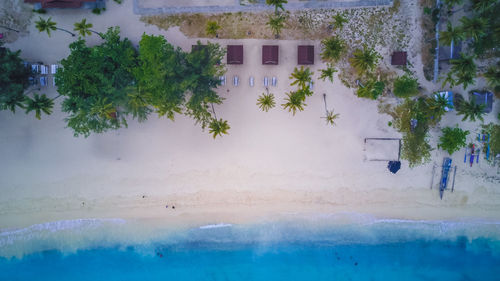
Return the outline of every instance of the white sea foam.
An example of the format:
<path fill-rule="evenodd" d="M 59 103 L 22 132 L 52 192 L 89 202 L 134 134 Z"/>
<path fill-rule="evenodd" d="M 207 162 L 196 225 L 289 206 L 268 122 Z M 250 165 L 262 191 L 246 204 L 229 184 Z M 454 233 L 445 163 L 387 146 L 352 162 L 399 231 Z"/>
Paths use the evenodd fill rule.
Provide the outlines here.
<path fill-rule="evenodd" d="M 216 224 L 213 224 L 201 226 L 200 225 L 199 229 L 208 229 L 219 228 L 230 227 L 233 225 L 231 224 L 220 223 Z"/>

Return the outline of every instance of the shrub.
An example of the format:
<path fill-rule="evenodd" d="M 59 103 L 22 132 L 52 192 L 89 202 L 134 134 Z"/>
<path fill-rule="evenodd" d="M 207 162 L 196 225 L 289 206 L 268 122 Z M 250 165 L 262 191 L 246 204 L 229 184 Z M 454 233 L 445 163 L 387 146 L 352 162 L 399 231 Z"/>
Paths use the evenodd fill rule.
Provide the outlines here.
<path fill-rule="evenodd" d="M 377 99 L 379 95 L 381 95 L 385 87 L 385 86 L 384 82 L 371 79 L 367 82 L 365 86 L 363 87 L 358 88 L 358 89 L 356 93 L 358 97 L 367 98 L 375 100 Z"/>
<path fill-rule="evenodd" d="M 98 15 L 102 12 L 101 11 L 99 8 L 95 8 L 92 10 L 92 14 L 93 13 L 97 15 Z"/>
<path fill-rule="evenodd" d="M 418 86 L 419 88 L 418 82 L 416 78 L 413 78 L 406 74 L 405 75 L 398 77 L 394 82 L 394 92 L 395 96 L 404 98 L 405 97 L 410 97 L 415 95 L 419 93 Z"/>
<path fill-rule="evenodd" d="M 42 8 L 43 9 L 33 9 L 33 12 L 40 14 L 46 14 L 46 10 Z"/>
<path fill-rule="evenodd" d="M 469 135 L 469 131 L 463 130 L 457 127 L 453 128 L 449 127 L 442 128 L 442 135 L 439 139 L 438 149 L 439 148 L 447 152 L 451 155 L 457 151 L 461 148 L 466 146 L 466 136 Z"/>

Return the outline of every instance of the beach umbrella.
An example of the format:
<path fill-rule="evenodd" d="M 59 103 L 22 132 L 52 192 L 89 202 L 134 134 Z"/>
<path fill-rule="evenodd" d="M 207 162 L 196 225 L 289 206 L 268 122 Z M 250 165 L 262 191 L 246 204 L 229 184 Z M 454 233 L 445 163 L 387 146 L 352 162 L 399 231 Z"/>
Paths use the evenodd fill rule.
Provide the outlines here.
<path fill-rule="evenodd" d="M 399 172 L 399 170 L 401 166 L 401 162 L 399 161 L 389 161 L 388 166 L 389 171 L 391 171 L 394 175 L 398 170 Z"/>

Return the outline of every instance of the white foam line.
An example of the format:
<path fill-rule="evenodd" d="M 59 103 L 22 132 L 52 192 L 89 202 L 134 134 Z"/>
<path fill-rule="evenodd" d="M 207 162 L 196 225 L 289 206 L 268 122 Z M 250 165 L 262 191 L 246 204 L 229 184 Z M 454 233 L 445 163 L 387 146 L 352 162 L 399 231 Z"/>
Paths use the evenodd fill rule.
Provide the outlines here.
<path fill-rule="evenodd" d="M 213 224 L 201 226 L 198 228 L 203 229 L 208 229 L 217 228 L 230 227 L 233 225 L 231 224 L 220 223 L 216 224 Z"/>

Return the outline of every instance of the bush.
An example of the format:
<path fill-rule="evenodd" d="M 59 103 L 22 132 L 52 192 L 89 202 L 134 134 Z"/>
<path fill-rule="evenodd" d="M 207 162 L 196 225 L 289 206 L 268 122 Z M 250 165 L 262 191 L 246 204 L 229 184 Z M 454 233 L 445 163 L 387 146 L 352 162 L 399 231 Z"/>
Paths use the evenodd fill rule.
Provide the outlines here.
<path fill-rule="evenodd" d="M 447 152 L 451 155 L 457 151 L 461 148 L 466 146 L 466 136 L 469 135 L 469 131 L 465 131 L 457 127 L 453 128 L 449 127 L 442 128 L 442 135 L 439 139 L 438 149 L 439 148 Z"/>
<path fill-rule="evenodd" d="M 122 4 L 123 0 L 112 0 L 115 2 L 119 4 Z"/>
<path fill-rule="evenodd" d="M 415 95 L 419 93 L 418 86 L 419 88 L 418 82 L 416 78 L 413 78 L 406 74 L 405 75 L 398 77 L 394 82 L 394 92 L 395 96 L 404 98 L 405 97 L 410 97 Z"/>
<path fill-rule="evenodd" d="M 385 83 L 381 81 L 377 81 L 372 79 L 367 82 L 365 86 L 363 87 L 358 88 L 357 92 L 356 93 L 358 97 L 367 98 L 375 100 L 379 97 L 378 96 L 382 94 L 385 87 Z"/>
<path fill-rule="evenodd" d="M 500 124 L 498 124 L 490 123 L 486 125 L 482 125 L 483 133 L 486 133 L 490 135 L 490 142 L 489 140 L 490 148 L 490 160 L 493 160 L 497 154 L 500 154 Z"/>
<path fill-rule="evenodd" d="M 95 8 L 92 10 L 92 14 L 93 13 L 97 15 L 101 14 L 101 10 L 99 8 Z"/>
<path fill-rule="evenodd" d="M 43 9 L 33 9 L 33 12 L 41 14 L 46 14 L 47 11 L 46 10 L 42 8 Z"/>

